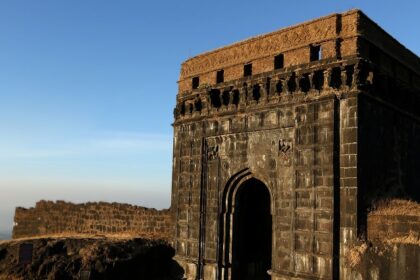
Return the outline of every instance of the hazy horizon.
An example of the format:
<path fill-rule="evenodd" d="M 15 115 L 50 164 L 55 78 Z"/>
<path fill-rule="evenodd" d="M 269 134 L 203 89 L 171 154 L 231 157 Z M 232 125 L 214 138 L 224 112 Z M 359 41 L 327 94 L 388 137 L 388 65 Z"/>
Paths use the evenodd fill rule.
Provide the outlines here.
<path fill-rule="evenodd" d="M 416 54 L 420 54 L 419 18 L 417 14 L 420 9 L 420 1 L 306 1 L 282 3 L 274 0 L 256 1 L 160 1 L 146 2 L 130 0 L 122 1 L 77 0 L 69 1 L 29 1 L 18 0 L 0 2 L 0 130 L 3 136 L 0 141 L 0 232 L 10 232 L 13 225 L 13 214 L 16 206 L 33 207 L 38 200 L 62 200 L 74 202 L 103 201 L 127 203 L 158 208 L 170 207 L 172 152 L 172 121 L 181 63 L 189 57 L 240 40 L 333 13 L 359 8 L 395 38 Z"/>

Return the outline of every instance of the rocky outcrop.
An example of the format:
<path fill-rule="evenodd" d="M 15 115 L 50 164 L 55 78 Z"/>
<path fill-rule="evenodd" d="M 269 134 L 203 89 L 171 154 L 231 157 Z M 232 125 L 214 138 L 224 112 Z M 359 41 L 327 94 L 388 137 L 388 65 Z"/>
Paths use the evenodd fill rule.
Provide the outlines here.
<path fill-rule="evenodd" d="M 21 279 L 29 280 L 34 279 L 83 279 L 87 280 L 104 279 L 140 279 L 173 280 L 182 278 L 183 271 L 173 259 L 174 251 L 167 242 L 162 240 L 130 239 L 88 238 L 43 238 L 39 239 L 17 240 L 0 243 L 0 280 Z"/>

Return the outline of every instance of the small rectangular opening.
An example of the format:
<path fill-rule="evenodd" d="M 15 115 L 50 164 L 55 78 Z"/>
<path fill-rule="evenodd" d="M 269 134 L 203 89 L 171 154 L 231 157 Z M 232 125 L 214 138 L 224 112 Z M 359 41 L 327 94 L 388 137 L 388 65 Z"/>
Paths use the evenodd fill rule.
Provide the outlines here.
<path fill-rule="evenodd" d="M 244 77 L 251 76 L 252 74 L 252 64 L 250 63 L 245 65 L 244 66 Z"/>
<path fill-rule="evenodd" d="M 274 57 L 274 69 L 280 69 L 284 67 L 284 55 L 282 54 L 280 54 Z"/>
<path fill-rule="evenodd" d="M 216 83 L 220 83 L 224 82 L 224 70 L 220 70 L 218 71 L 217 72 L 216 79 Z"/>
<path fill-rule="evenodd" d="M 192 80 L 192 89 L 197 89 L 199 86 L 199 77 L 197 76 L 198 77 L 193 77 Z"/>
<path fill-rule="evenodd" d="M 310 48 L 310 61 L 318 61 L 322 59 L 322 50 L 321 45 L 311 45 Z"/>

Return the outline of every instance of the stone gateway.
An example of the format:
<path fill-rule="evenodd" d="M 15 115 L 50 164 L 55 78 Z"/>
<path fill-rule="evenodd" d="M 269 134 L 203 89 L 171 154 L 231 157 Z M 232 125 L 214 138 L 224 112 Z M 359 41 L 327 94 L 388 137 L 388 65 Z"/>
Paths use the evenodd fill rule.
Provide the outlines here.
<path fill-rule="evenodd" d="M 174 117 L 173 171 L 171 209 L 159 210 L 117 203 L 77 203 L 40 201 L 32 208 L 26 209 L 18 207 L 15 214 L 13 238 L 90 235 L 98 236 L 123 236 L 170 240 L 175 250 L 176 279 L 199 280 L 242 280 L 361 279 L 418 280 L 420 252 L 420 58 L 399 43 L 359 10 L 353 10 L 332 15 L 249 39 L 190 58 L 182 64 Z M 0 247 L 0 269 L 15 264 L 40 265 L 35 256 L 39 246 L 33 250 L 22 245 L 20 252 L 14 244 Z M 156 268 L 147 262 L 136 263 L 130 260 L 134 272 L 139 278 L 143 269 Z M 173 271 L 164 263 L 156 263 L 157 274 L 172 275 Z M 161 254 L 171 264 L 172 248 L 168 251 L 156 251 L 156 258 Z M 163 243 L 147 241 L 145 248 L 151 249 Z M 84 268 L 78 267 L 79 276 Z"/>
<path fill-rule="evenodd" d="M 420 59 L 399 43 L 360 11 L 354 10 L 341 14 L 335 14 L 246 40 L 193 57 L 182 64 L 175 110 L 172 203 L 171 209 L 174 222 L 174 243 L 177 261 L 182 265 L 187 279 L 215 280 L 353 279 L 344 257 L 359 237 L 366 235 L 367 212 L 377 199 L 401 197 L 419 200 L 420 134 Z"/>

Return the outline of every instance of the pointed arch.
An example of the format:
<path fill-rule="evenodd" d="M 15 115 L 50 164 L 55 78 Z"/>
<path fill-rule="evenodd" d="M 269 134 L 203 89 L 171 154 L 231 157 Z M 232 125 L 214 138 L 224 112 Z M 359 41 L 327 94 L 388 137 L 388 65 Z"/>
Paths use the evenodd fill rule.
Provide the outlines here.
<path fill-rule="evenodd" d="M 267 206 L 268 212 L 264 213 L 270 221 L 269 224 L 269 228 L 266 228 L 266 232 L 270 237 L 269 241 L 270 243 L 265 245 L 269 247 L 269 252 L 267 257 L 270 261 L 269 266 L 271 266 L 271 240 L 272 233 L 271 216 L 273 212 L 273 198 L 271 189 L 266 183 L 258 178 L 247 168 L 245 168 L 234 174 L 227 182 L 220 201 L 219 226 L 219 246 L 218 251 L 219 273 L 219 280 L 225 280 L 232 279 L 232 273 L 235 266 L 235 262 L 238 262 L 238 259 L 234 259 L 234 249 L 233 244 L 236 243 L 235 248 L 238 248 L 238 234 L 235 235 L 234 229 L 241 221 L 245 221 L 244 217 L 239 218 L 237 213 L 235 213 L 239 208 L 240 203 L 238 203 L 245 192 L 244 188 L 247 190 L 251 189 L 248 185 L 254 185 L 260 189 L 257 193 L 261 193 L 264 198 L 264 203 L 269 204 Z M 247 208 L 248 212 L 241 208 L 242 212 L 247 212 L 249 215 L 249 209 L 253 209 L 253 205 L 248 205 Z M 238 275 L 238 272 L 234 272 L 234 274 Z M 255 201 L 257 205 L 260 202 Z M 236 271 L 238 266 L 237 264 L 236 264 Z M 251 197 L 247 199 L 253 199 Z"/>

